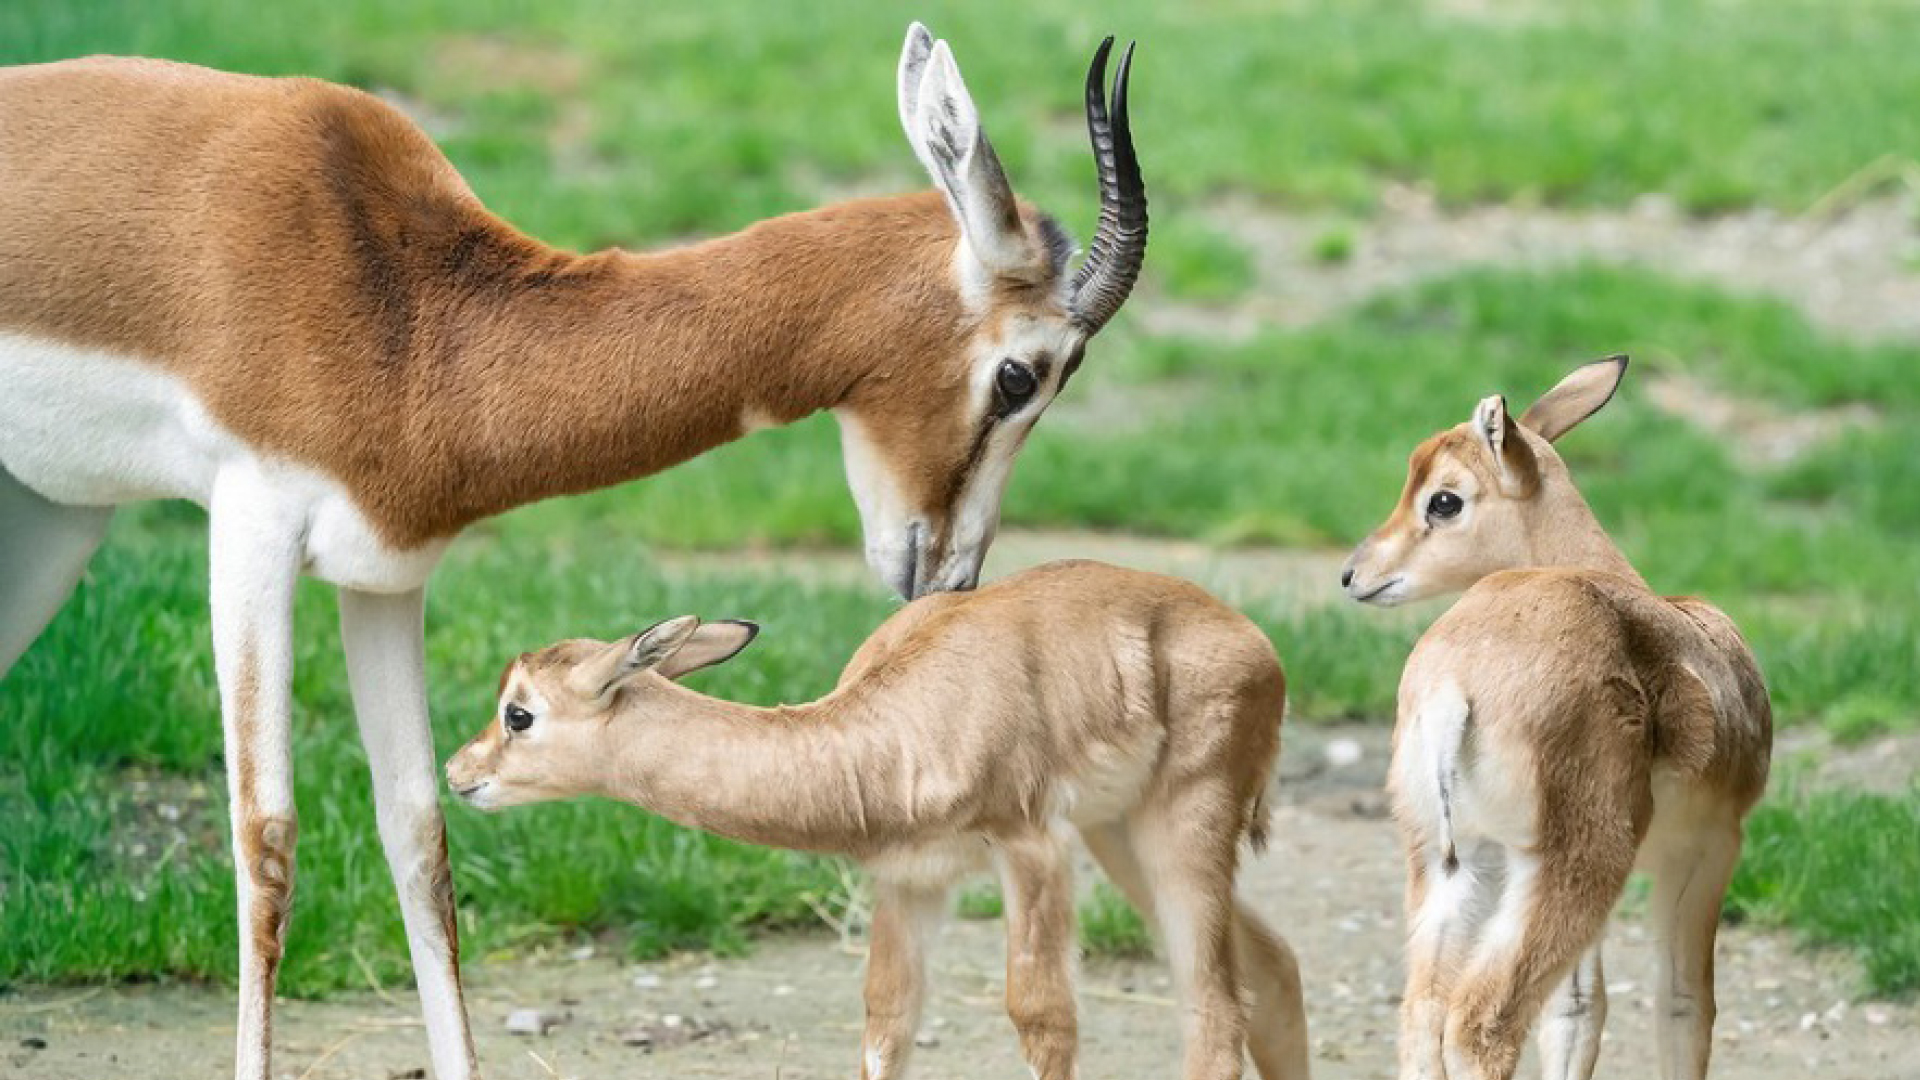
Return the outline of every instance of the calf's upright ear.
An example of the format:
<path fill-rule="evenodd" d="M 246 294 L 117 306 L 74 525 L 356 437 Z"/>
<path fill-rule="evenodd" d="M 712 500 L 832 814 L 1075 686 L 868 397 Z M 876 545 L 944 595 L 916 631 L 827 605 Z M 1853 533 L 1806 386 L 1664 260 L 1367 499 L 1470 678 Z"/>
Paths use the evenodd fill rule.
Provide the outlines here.
<path fill-rule="evenodd" d="M 1612 398 L 1624 376 L 1628 363 L 1628 356 L 1616 355 L 1578 367 L 1527 409 L 1519 422 L 1551 443 L 1598 411 Z"/>

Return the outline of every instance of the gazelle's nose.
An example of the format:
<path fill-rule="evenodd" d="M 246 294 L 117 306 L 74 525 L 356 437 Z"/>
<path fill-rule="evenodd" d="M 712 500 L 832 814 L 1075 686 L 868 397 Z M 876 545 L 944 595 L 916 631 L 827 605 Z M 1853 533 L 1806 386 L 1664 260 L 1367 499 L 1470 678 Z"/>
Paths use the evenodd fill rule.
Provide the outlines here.
<path fill-rule="evenodd" d="M 1341 576 L 1341 585 L 1343 589 L 1350 587 L 1353 577 L 1353 571 L 1351 567 L 1343 568 Z"/>

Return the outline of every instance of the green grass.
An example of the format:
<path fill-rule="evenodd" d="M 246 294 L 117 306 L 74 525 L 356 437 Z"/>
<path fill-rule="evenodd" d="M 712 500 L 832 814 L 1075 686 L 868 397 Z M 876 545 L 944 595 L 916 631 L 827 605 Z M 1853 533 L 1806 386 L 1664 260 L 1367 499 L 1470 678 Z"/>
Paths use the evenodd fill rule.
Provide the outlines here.
<path fill-rule="evenodd" d="M 1321 232 L 1312 242 L 1310 253 L 1314 261 L 1330 266 L 1344 264 L 1351 260 L 1355 252 L 1357 242 L 1353 229 L 1346 227 L 1334 227 Z"/>
<path fill-rule="evenodd" d="M 1920 839 L 1920 788 L 1900 797 L 1851 792 L 1782 793 L 1759 807 L 1748 822 L 1746 843 L 1729 899 L 1731 911 L 1770 924 L 1790 926 L 1814 943 L 1847 948 L 1861 959 L 1865 992 L 1875 996 L 1908 995 L 1920 989 Z"/>
<path fill-rule="evenodd" d="M 1233 300 L 1246 294 L 1257 282 L 1257 273 L 1251 254 L 1244 245 L 1227 235 L 1199 226 L 1168 231 L 1165 237 L 1156 236 L 1153 241 L 1153 264 L 1168 296 L 1173 299 L 1205 302 Z"/>
<path fill-rule="evenodd" d="M 1152 933 L 1140 916 L 1116 889 L 1104 881 L 1097 881 L 1087 895 L 1078 902 L 1076 909 L 1077 934 L 1082 954 L 1090 958 L 1139 959 L 1152 956 L 1154 944 Z M 991 883 L 978 883 L 959 891 L 955 912 L 960 919 L 992 920 L 1004 917 L 1004 897 L 999 887 Z"/>
<path fill-rule="evenodd" d="M 960 889 L 955 902 L 955 913 L 959 919 L 982 921 L 1001 918 L 1004 914 L 1004 899 L 1001 889 L 994 883 L 976 883 Z"/>
<path fill-rule="evenodd" d="M 1152 956 L 1154 943 L 1152 934 L 1141 917 L 1116 889 L 1104 882 L 1099 882 L 1079 904 L 1077 910 L 1077 930 L 1081 948 L 1085 956 L 1107 958 L 1143 958 Z"/>

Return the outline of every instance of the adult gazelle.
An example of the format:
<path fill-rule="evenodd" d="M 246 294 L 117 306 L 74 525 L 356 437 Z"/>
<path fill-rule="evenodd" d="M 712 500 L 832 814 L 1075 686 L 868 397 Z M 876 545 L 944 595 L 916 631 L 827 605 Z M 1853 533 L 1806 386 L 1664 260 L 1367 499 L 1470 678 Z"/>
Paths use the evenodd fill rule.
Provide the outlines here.
<path fill-rule="evenodd" d="M 457 1080 L 475 1072 L 458 977 L 453 904 L 423 686 L 423 586 L 450 540 L 473 521 L 535 500 L 602 487 L 662 470 L 759 427 L 831 408 L 841 420 L 847 468 L 874 570 L 906 597 L 974 584 L 1016 451 L 1136 280 L 1146 240 L 1145 196 L 1127 128 L 1125 58 L 1106 109 L 1104 44 L 1090 73 L 1087 114 L 1099 165 L 1102 216 L 1087 261 L 1070 271 L 1070 244 L 1052 220 L 1014 197 L 947 46 L 913 25 L 899 67 L 900 116 L 937 192 L 851 201 L 758 223 L 734 235 L 668 252 L 577 255 L 542 245 L 488 212 L 422 131 L 372 95 L 308 79 L 257 79 L 153 60 L 97 58 L 0 71 L 0 673 L 11 667 L 67 597 L 120 503 L 185 497 L 208 508 L 213 634 L 223 713 L 242 939 L 237 1076 L 268 1076 L 271 1002 L 294 880 L 295 821 L 289 719 L 293 584 L 302 571 L 337 585 L 353 696 L 374 779 L 381 837 L 401 901 L 436 1075 Z"/>

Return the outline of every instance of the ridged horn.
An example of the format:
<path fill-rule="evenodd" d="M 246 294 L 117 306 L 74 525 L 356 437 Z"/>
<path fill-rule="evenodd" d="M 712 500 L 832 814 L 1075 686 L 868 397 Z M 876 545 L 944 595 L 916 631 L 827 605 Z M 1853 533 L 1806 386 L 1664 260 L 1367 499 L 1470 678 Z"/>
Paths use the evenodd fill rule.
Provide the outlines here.
<path fill-rule="evenodd" d="M 1130 43 L 1120 60 L 1113 84 L 1110 116 L 1105 85 L 1106 64 L 1115 39 L 1110 36 L 1100 44 L 1089 71 L 1086 92 L 1086 111 L 1090 138 L 1099 175 L 1101 204 L 1097 228 L 1085 260 L 1074 276 L 1069 306 L 1074 319 L 1091 335 L 1098 332 L 1126 301 L 1140 274 L 1148 238 L 1147 198 L 1130 133 L 1127 97 L 1134 43 Z"/>

